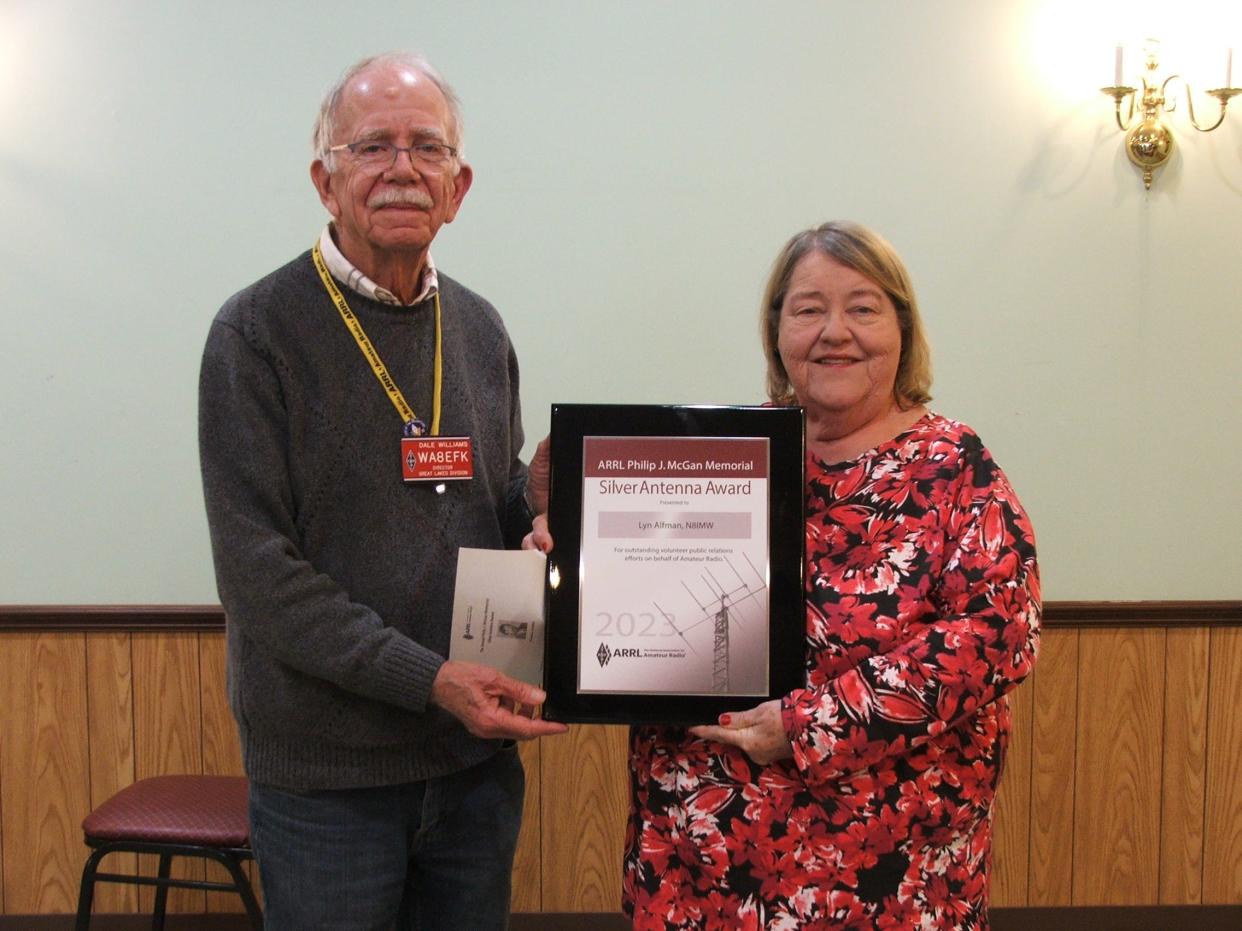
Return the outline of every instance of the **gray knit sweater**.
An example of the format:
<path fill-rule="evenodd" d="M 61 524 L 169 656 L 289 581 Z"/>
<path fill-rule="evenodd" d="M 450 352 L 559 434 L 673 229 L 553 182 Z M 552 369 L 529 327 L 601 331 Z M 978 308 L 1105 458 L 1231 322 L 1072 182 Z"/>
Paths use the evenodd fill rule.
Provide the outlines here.
<path fill-rule="evenodd" d="M 493 753 L 497 742 L 474 739 L 454 718 L 428 703 L 430 686 L 448 650 L 457 548 L 515 546 L 530 525 L 522 498 L 526 474 L 517 454 L 522 446 L 516 358 L 498 313 L 481 298 L 441 273 L 443 352 L 442 435 L 470 435 L 473 444 L 474 479 L 448 483 L 446 493 L 401 481 L 400 418 L 325 292 L 308 252 L 226 301 L 211 327 L 200 372 L 200 457 L 219 595 L 227 616 L 229 696 L 239 727 L 246 770 L 253 781 L 295 789 L 365 787 L 419 780 L 464 769 Z M 431 300 L 412 308 L 392 308 L 345 290 L 348 302 L 414 411 L 430 424 L 433 375 L 434 315 Z"/>

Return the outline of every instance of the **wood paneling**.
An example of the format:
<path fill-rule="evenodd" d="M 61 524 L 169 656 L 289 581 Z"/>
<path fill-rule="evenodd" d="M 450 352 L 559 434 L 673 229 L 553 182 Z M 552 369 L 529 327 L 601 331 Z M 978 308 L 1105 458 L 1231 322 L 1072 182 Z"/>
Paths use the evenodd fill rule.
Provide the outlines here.
<path fill-rule="evenodd" d="M 1230 904 L 1242 902 L 1242 699 L 1242 630 L 1213 630 L 1211 638 L 1208 733 L 1206 818 L 1203 896 L 1204 904 Z"/>
<path fill-rule="evenodd" d="M 628 729 L 617 726 L 573 726 L 568 735 L 542 741 L 543 771 L 542 825 L 543 835 L 543 909 L 547 911 L 614 911 L 620 908 L 621 853 L 628 805 L 627 764 Z"/>
<path fill-rule="evenodd" d="M 92 809 L 135 780 L 133 677 L 130 635 L 121 633 L 107 633 L 86 636 L 87 659 L 86 670 L 89 717 L 87 733 L 90 757 L 90 804 Z M 135 886 L 116 884 L 100 884 L 95 895 L 95 910 L 101 912 L 132 912 L 138 908 L 138 890 Z M 109 872 L 132 873 L 138 869 L 137 855 L 129 853 L 110 854 L 102 868 Z M 86 849 L 82 846 L 82 859 L 86 858 Z"/>
<path fill-rule="evenodd" d="M 1209 631 L 1205 629 L 1168 630 L 1165 663 L 1165 707 L 1162 769 L 1159 903 L 1172 905 L 1199 904 L 1202 900 L 1207 737 Z"/>
<path fill-rule="evenodd" d="M 541 740 L 522 742 L 519 749 L 525 772 L 525 792 L 522 823 L 512 876 L 511 908 L 516 912 L 542 912 L 542 862 L 541 857 L 542 837 L 540 813 L 542 793 L 541 788 Z"/>
<path fill-rule="evenodd" d="M 1078 748 L 1075 771 L 1075 824 L 1085 828 L 1074 832 L 1073 905 L 1153 904 L 1157 899 L 1161 766 L 1160 744 L 1163 727 L 1164 630 L 1111 630 L 1093 629 L 1080 632 L 1080 662 L 1083 671 L 1092 670 L 1096 674 L 1078 676 Z"/>
<path fill-rule="evenodd" d="M 4 904 L 9 913 L 38 913 L 70 910 L 76 903 L 81 844 L 80 822 L 89 807 L 89 770 L 86 734 L 85 637 L 79 634 L 36 634 L 0 639 L 0 699 L 5 709 L 0 750 L 0 808 L 4 821 Z"/>
<path fill-rule="evenodd" d="M 135 680 L 134 694 L 135 718 L 136 778 L 140 779 L 163 774 L 203 772 L 201 692 L 197 633 L 133 634 L 132 650 Z M 202 912 L 205 907 L 204 893 L 196 890 L 171 890 L 168 897 L 168 911 Z M 202 861 L 180 859 L 174 862 L 172 875 L 200 879 L 205 878 Z M 145 888 L 140 891 L 141 910 L 152 908 L 153 889 Z M 143 855 L 143 872 L 155 873 L 156 857 Z"/>
<path fill-rule="evenodd" d="M 1012 723 L 1012 734 L 994 809 L 994 841 L 992 879 L 992 902 L 997 906 L 1026 903 L 1028 897 L 1031 797 L 1033 683 L 1029 678 L 1009 694 Z"/>
<path fill-rule="evenodd" d="M 1070 905 L 1074 871 L 1074 809 L 1077 742 L 1075 733 L 1079 668 L 1079 631 L 1046 631 L 1042 635 L 1040 653 L 1033 676 L 1033 743 L 1028 901 L 1022 904 L 1049 906 Z"/>
<path fill-rule="evenodd" d="M 203 771 L 208 774 L 231 775 L 242 772 L 240 745 L 233 716 L 228 703 L 226 680 L 226 653 L 224 637 L 216 635 L 201 634 L 197 637 L 199 653 L 199 680 L 201 684 L 201 719 Z"/>
<path fill-rule="evenodd" d="M 16 715 L 0 714 L 0 915 L 5 914 L 5 891 L 6 887 L 5 856 L 4 798 L 6 791 L 6 785 L 4 761 L 6 754 L 6 742 L 5 733 L 9 716 L 16 717 Z M 10 655 L 6 645 L 0 637 L 0 670 L 5 669 Z M 12 710 L 8 694 L 2 685 L 0 685 L 0 701 L 5 701 L 4 710 Z"/>
<path fill-rule="evenodd" d="M 1123 618 L 1136 621 L 1108 627 L 1106 608 L 1093 607 L 1081 629 L 1063 621 L 1046 629 L 1033 677 L 1010 696 L 1013 731 L 995 814 L 993 901 L 997 907 L 1152 903 L 1238 905 L 1242 895 L 1242 630 L 1219 620 L 1235 608 L 1180 609 L 1127 606 Z M 0 632 L 0 912 L 7 915 L 64 913 L 73 910 L 85 851 L 79 824 L 90 808 L 135 778 L 167 772 L 240 772 L 240 755 L 225 693 L 223 632 L 198 632 L 187 626 L 123 631 L 117 623 L 102 631 Z M 522 912 L 615 912 L 619 902 L 621 851 L 628 798 L 625 727 L 578 726 L 567 736 L 521 746 L 529 789 L 514 876 L 513 907 Z M 131 910 L 151 900 L 130 887 L 104 885 L 98 890 L 97 911 Z M 170 898 L 176 910 L 239 910 L 232 896 L 179 891 Z"/>

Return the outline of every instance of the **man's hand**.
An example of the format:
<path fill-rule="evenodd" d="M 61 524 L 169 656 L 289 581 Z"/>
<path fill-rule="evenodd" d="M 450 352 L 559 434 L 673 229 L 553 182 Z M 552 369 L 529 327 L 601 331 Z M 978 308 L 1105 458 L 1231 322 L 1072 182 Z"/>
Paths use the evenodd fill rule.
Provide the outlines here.
<path fill-rule="evenodd" d="M 442 665 L 432 685 L 430 701 L 460 720 L 473 735 L 483 738 L 526 739 L 565 733 L 568 729 L 566 724 L 546 721 L 534 717 L 537 708 L 547 698 L 543 690 L 505 675 L 496 669 L 473 663 L 449 660 Z"/>
<path fill-rule="evenodd" d="M 539 442 L 529 465 L 526 490 L 527 501 L 534 514 L 544 514 L 548 508 L 550 476 L 550 437 L 546 436 Z"/>
<path fill-rule="evenodd" d="M 777 760 L 793 757 L 793 748 L 784 730 L 780 700 L 772 700 L 748 710 L 720 715 L 720 726 L 708 725 L 692 727 L 688 731 L 697 737 L 737 746 L 759 765 L 766 765 Z"/>

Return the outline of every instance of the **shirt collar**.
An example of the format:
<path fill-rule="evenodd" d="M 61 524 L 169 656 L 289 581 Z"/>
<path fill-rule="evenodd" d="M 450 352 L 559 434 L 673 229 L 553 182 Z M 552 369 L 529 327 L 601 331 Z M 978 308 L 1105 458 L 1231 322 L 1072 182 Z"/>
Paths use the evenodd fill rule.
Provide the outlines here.
<path fill-rule="evenodd" d="M 430 253 L 427 254 L 419 293 L 407 304 L 386 288 L 379 286 L 353 265 L 341 252 L 333 240 L 330 222 L 322 231 L 319 241 L 320 250 L 328 270 L 334 277 L 354 291 L 378 302 L 394 306 L 412 306 L 428 299 L 438 292 L 438 275 Z"/>

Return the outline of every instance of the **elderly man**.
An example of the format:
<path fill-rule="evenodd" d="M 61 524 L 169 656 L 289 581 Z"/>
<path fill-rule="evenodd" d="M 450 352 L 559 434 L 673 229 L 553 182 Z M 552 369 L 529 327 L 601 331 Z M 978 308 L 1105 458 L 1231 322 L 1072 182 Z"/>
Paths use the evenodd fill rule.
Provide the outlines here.
<path fill-rule="evenodd" d="M 503 928 L 507 922 L 511 867 L 522 807 L 523 775 L 514 740 L 564 732 L 565 727 L 532 717 L 543 691 L 484 667 L 447 660 L 457 548 L 516 546 L 530 527 L 515 355 L 496 310 L 435 267 L 428 249 L 441 226 L 455 218 L 473 177 L 459 153 L 461 129 L 457 98 L 425 60 L 394 53 L 361 61 L 327 94 L 316 124 L 311 179 L 332 219 L 312 249 L 229 299 L 212 324 L 200 378 L 200 454 L 218 587 L 228 619 L 228 681 L 251 789 L 252 842 L 260 865 L 269 929 Z M 428 477 L 414 466 L 423 451 L 451 466 Z"/>

